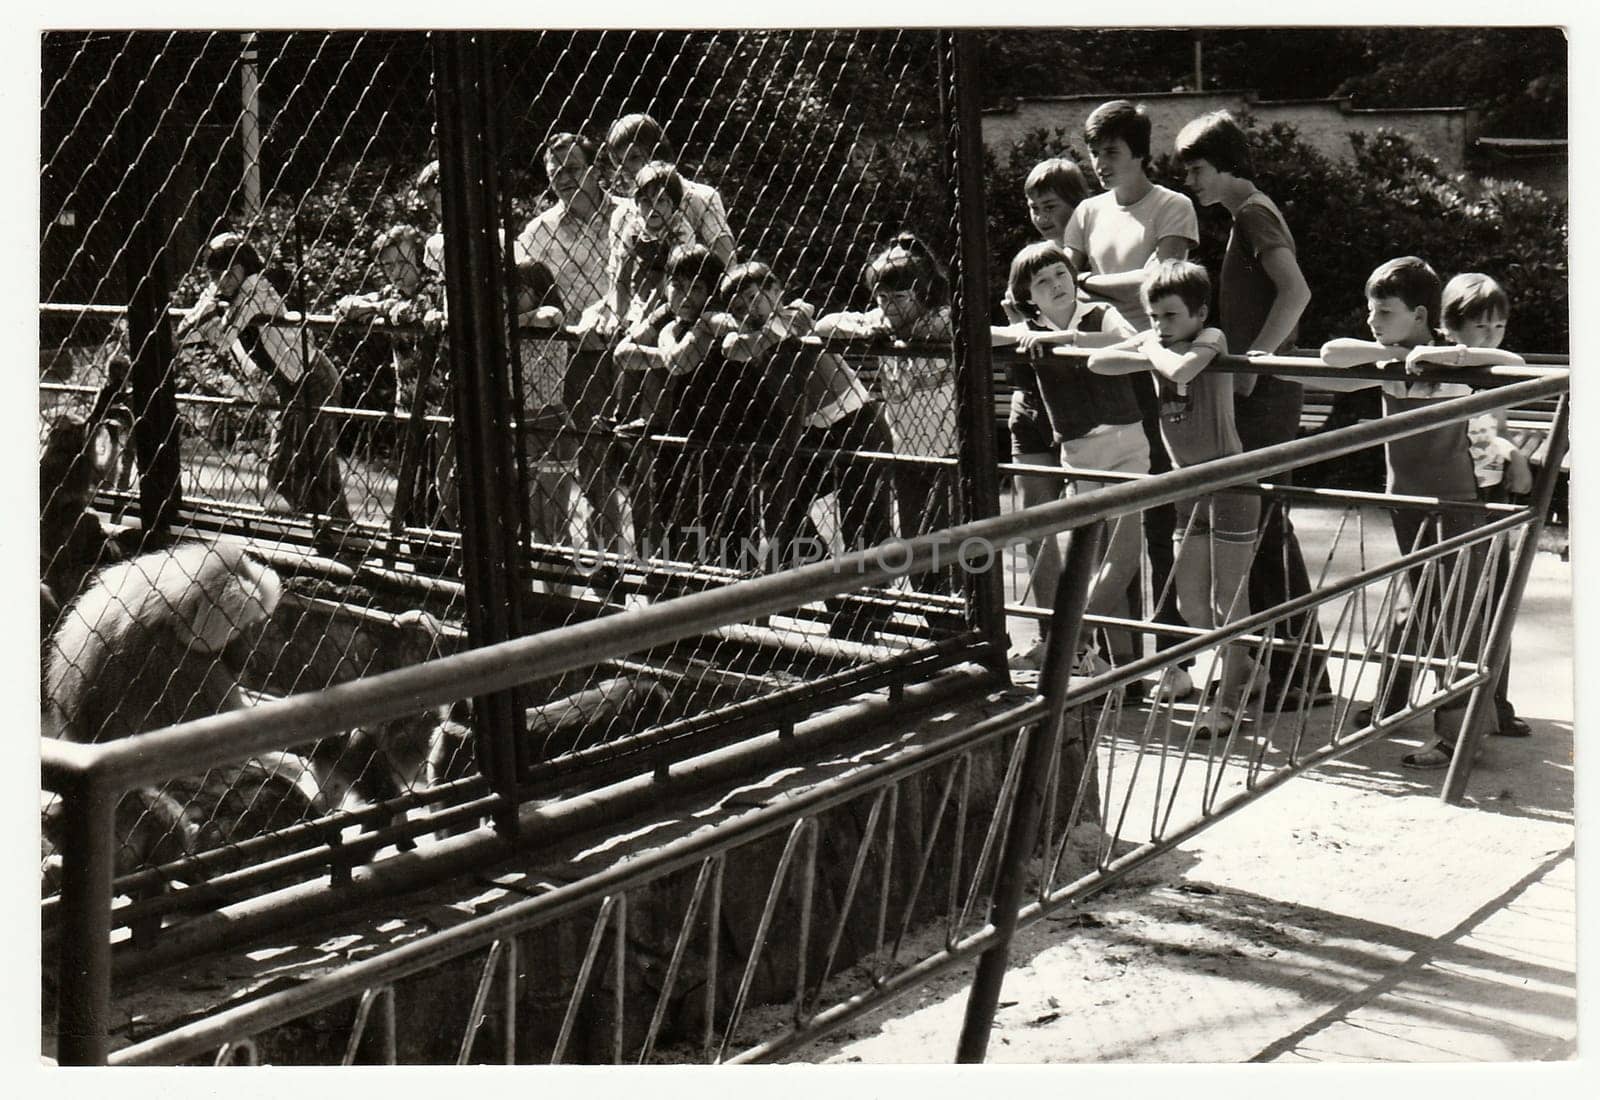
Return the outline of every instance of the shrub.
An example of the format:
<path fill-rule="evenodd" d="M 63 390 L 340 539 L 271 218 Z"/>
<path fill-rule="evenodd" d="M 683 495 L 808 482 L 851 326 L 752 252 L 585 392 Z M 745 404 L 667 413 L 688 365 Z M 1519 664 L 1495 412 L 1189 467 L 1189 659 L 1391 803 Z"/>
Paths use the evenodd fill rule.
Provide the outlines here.
<path fill-rule="evenodd" d="M 1369 272 L 1387 258 L 1411 253 L 1427 259 L 1444 278 L 1469 269 L 1490 273 L 1505 286 L 1513 304 L 1510 345 L 1524 351 L 1565 353 L 1569 348 L 1568 304 L 1567 215 L 1564 202 L 1519 183 L 1447 175 L 1432 158 L 1395 133 L 1351 134 L 1353 158 L 1335 162 L 1299 140 L 1292 126 L 1280 123 L 1260 129 L 1246 121 L 1251 141 L 1255 183 L 1279 205 L 1295 235 L 1299 259 L 1314 295 L 1301 323 L 1300 345 L 1313 347 L 1334 336 L 1366 333 L 1363 287 Z M 1079 157 L 1060 131 L 1036 131 L 1012 146 L 1002 168 L 993 170 L 989 189 L 991 245 L 998 274 L 1017 246 L 1033 237 L 1021 195 L 1021 182 L 1032 163 L 1052 154 Z M 1200 210 L 1202 242 L 1197 259 L 1215 268 L 1226 238 L 1228 216 L 1215 208 Z M 1169 154 L 1155 158 L 1152 176 L 1167 186 L 1182 190 L 1182 166 Z"/>

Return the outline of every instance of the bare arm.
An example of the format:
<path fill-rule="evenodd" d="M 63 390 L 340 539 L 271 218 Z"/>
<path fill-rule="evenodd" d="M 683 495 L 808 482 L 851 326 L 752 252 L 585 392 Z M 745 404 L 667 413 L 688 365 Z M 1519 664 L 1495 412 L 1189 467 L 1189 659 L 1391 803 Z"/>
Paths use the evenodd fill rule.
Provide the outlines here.
<path fill-rule="evenodd" d="M 1507 451 L 1505 473 L 1508 491 L 1513 494 L 1521 495 L 1531 492 L 1533 485 L 1533 475 L 1527 456 L 1518 448 L 1511 446 Z"/>
<path fill-rule="evenodd" d="M 1200 374 L 1215 358 L 1218 352 L 1216 347 L 1205 343 L 1188 347 L 1181 351 L 1162 346 L 1157 340 L 1147 336 L 1144 352 L 1153 370 L 1176 384 L 1185 384 Z"/>
<path fill-rule="evenodd" d="M 848 312 L 838 312 L 825 315 L 817 320 L 813 332 L 820 337 L 851 337 L 862 338 L 885 334 L 887 329 L 868 320 L 868 315 L 864 313 Z"/>
<path fill-rule="evenodd" d="M 1259 258 L 1275 289 L 1274 299 L 1260 331 L 1251 342 L 1247 351 L 1275 352 L 1284 345 L 1311 299 L 1311 292 L 1293 251 L 1283 246 L 1265 251 Z"/>
<path fill-rule="evenodd" d="M 1143 282 L 1147 274 L 1145 266 L 1124 272 L 1085 275 L 1080 277 L 1079 287 L 1095 297 L 1108 298 L 1130 291 L 1136 291 Z M 1191 242 L 1180 236 L 1165 236 L 1158 240 L 1154 257 L 1156 261 L 1187 258 Z"/>
<path fill-rule="evenodd" d="M 1425 345 L 1411 349 L 1406 356 L 1407 369 L 1425 364 L 1454 367 L 1511 366 L 1524 365 L 1525 360 L 1518 354 L 1500 349 L 1467 347 L 1463 345 Z"/>
<path fill-rule="evenodd" d="M 1151 371 L 1152 367 L 1151 361 L 1144 352 L 1145 336 L 1141 334 L 1121 341 L 1107 348 L 1095 352 L 1089 359 L 1088 368 L 1095 373 L 1105 375 L 1120 375 Z"/>

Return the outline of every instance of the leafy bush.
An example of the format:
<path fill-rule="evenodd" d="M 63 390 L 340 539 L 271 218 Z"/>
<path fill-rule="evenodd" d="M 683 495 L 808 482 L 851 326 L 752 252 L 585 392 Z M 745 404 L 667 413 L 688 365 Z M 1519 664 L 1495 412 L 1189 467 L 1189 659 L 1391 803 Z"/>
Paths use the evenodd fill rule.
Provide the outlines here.
<path fill-rule="evenodd" d="M 1564 202 L 1519 183 L 1448 176 L 1434 159 L 1397 134 L 1380 131 L 1376 137 L 1352 132 L 1350 161 L 1334 161 L 1299 140 L 1293 126 L 1280 123 L 1261 129 L 1246 122 L 1252 146 L 1255 183 L 1280 206 L 1296 238 L 1298 256 L 1314 295 L 1301 323 L 1300 345 L 1313 347 L 1334 336 L 1366 334 L 1363 286 L 1372 269 L 1388 258 L 1410 254 L 1424 257 L 1445 279 L 1461 271 L 1484 271 L 1503 283 L 1513 303 L 1510 344 L 1523 351 L 1564 353 L 1569 349 L 1567 215 Z M 1035 131 L 1019 142 L 991 170 L 989 225 L 996 278 L 1002 278 L 1011 253 L 1035 236 L 1027 218 L 1020 186 L 1030 166 L 1046 156 L 1067 155 L 1084 162 L 1060 129 Z M 1226 213 L 1212 208 L 1200 210 L 1202 242 L 1197 258 L 1215 269 L 1227 236 Z M 1181 191 L 1182 168 L 1169 153 L 1154 160 L 1153 178 Z"/>

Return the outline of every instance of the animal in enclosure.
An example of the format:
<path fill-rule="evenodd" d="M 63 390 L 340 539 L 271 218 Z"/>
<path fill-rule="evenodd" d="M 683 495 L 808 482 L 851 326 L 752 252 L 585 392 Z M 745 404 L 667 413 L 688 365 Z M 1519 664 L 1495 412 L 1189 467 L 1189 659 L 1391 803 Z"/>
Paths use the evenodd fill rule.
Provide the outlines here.
<path fill-rule="evenodd" d="M 44 704 L 44 734 L 80 743 L 109 741 L 251 705 L 236 670 L 241 662 L 224 650 L 247 651 L 278 602 L 281 585 L 277 574 L 233 542 L 190 542 L 140 556 L 103 570 L 63 615 L 47 646 Z"/>
<path fill-rule="evenodd" d="M 52 423 L 43 444 L 40 460 L 40 561 L 41 631 L 47 636 L 55 627 L 61 608 L 75 598 L 89 575 L 97 568 L 123 559 L 118 545 L 90 507 L 96 492 L 116 465 L 117 442 L 109 425 L 67 417 Z"/>

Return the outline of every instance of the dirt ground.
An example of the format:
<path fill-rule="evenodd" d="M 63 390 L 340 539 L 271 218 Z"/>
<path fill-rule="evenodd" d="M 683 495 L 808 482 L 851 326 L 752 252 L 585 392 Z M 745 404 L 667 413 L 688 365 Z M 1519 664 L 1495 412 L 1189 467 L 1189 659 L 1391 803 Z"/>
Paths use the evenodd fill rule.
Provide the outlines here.
<path fill-rule="evenodd" d="M 1539 553 L 1516 632 L 1511 698 L 1536 732 L 1531 740 L 1492 739 L 1461 807 L 1439 801 L 1443 773 L 1402 770 L 1397 757 L 1428 740 L 1427 719 L 1291 782 L 1074 910 L 1057 913 L 1018 934 L 989 1045 L 991 1063 L 1486 1062 L 1569 1059 L 1575 1056 L 1577 1003 L 1574 894 L 1573 643 L 1571 566 L 1555 553 Z M 794 1054 L 795 1063 L 947 1063 L 953 1059 L 972 972 L 970 965 Z M 1332 513 L 1297 517 L 1308 558 L 1320 559 L 1336 519 Z"/>

